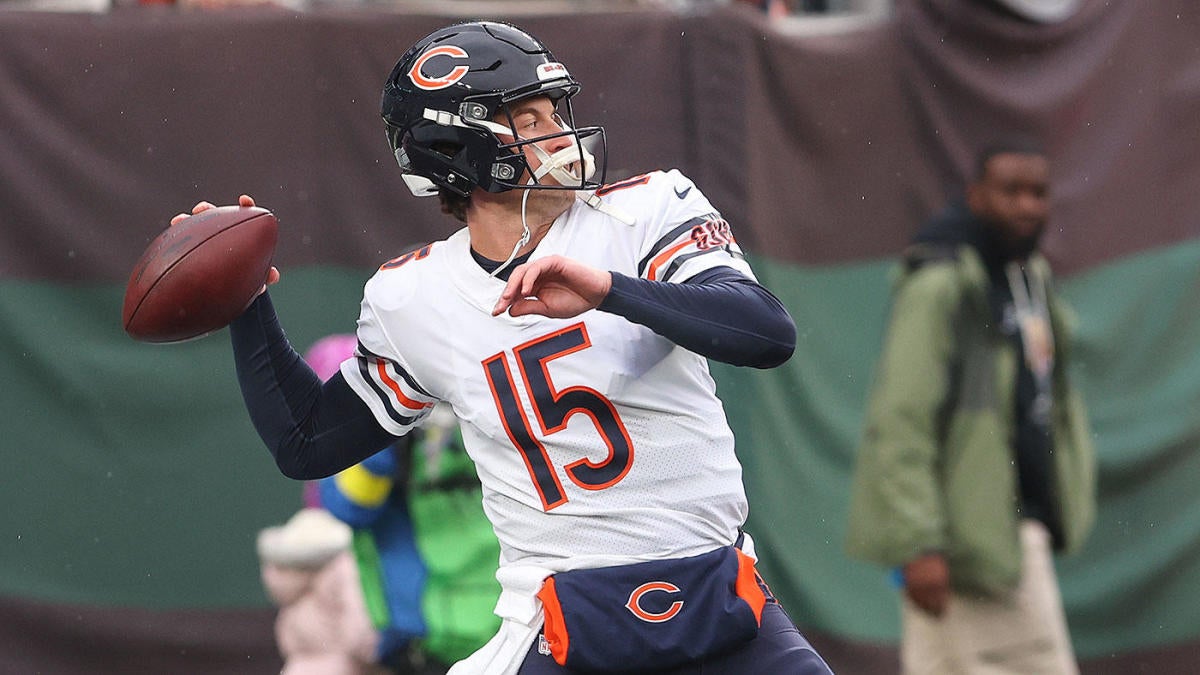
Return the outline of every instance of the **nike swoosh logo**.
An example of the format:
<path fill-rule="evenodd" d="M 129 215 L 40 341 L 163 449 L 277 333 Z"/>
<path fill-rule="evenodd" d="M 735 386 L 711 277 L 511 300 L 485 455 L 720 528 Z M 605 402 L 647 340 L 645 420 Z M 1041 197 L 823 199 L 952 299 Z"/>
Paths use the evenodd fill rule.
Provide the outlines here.
<path fill-rule="evenodd" d="M 691 189 L 691 185 L 681 191 L 677 188 L 674 188 L 675 193 L 680 200 L 684 199 L 689 193 Z"/>

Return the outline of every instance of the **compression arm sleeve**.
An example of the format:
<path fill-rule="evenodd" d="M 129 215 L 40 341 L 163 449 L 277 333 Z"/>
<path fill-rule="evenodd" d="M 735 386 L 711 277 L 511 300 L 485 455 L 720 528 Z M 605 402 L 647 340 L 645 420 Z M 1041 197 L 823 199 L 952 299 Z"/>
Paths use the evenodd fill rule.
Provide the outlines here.
<path fill-rule="evenodd" d="M 792 355 L 796 342 L 796 328 L 793 319 L 779 300 L 763 286 L 729 267 L 718 267 L 701 272 L 683 283 L 668 283 L 630 277 L 612 272 L 612 290 L 598 308 L 645 326 L 682 347 L 708 358 L 733 365 L 769 368 L 782 364 Z"/>
<path fill-rule="evenodd" d="M 281 472 L 290 478 L 306 480 L 326 477 L 357 463 L 395 442 L 396 438 L 380 426 L 366 405 L 352 390 L 339 372 L 324 384 L 288 341 L 283 332 L 268 294 L 264 292 L 229 326 L 238 379 L 249 415 L 258 433 L 272 454 Z"/>

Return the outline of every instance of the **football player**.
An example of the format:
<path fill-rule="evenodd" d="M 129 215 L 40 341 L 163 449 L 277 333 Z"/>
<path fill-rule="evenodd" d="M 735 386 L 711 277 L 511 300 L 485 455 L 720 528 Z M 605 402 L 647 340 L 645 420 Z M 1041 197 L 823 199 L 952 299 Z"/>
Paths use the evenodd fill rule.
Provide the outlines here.
<path fill-rule="evenodd" d="M 385 84 L 381 109 L 389 142 L 412 194 L 439 197 L 443 210 L 466 224 L 451 236 L 385 263 L 364 288 L 355 353 L 324 386 L 287 342 L 266 291 L 230 327 L 238 375 L 250 416 L 283 473 L 297 479 L 320 478 L 357 463 L 411 430 L 440 401 L 451 405 L 484 488 L 484 507 L 500 541 L 501 629 L 493 640 L 450 672 L 533 675 L 593 671 L 731 674 L 828 673 L 828 667 L 795 627 L 754 571 L 753 542 L 742 530 L 748 506 L 732 435 L 705 359 L 767 369 L 787 361 L 795 347 L 796 325 L 778 299 L 757 282 L 727 223 L 693 183 L 677 171 L 656 171 L 605 185 L 606 149 L 602 127 L 576 127 L 571 100 L 581 86 L 540 41 L 511 24 L 469 21 L 434 31 L 402 55 Z"/>

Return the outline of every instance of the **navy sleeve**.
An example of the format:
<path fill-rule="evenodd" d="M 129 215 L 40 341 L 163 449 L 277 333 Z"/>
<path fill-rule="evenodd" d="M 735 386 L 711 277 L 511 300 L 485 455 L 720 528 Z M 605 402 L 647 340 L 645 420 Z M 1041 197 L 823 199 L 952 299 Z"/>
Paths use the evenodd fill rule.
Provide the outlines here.
<path fill-rule="evenodd" d="M 700 273 L 682 283 L 658 282 L 612 273 L 612 290 L 597 309 L 615 314 L 645 326 L 682 347 L 708 358 L 733 365 L 769 368 L 782 364 L 793 354 L 796 342 L 796 328 L 793 319 L 779 300 L 764 287 L 732 268 L 718 267 Z"/>
<path fill-rule="evenodd" d="M 306 480 L 326 477 L 357 463 L 395 442 L 397 438 L 381 427 L 365 404 L 338 373 L 324 383 L 289 343 L 281 327 L 268 294 L 264 292 L 229 326 L 238 379 L 249 415 L 260 436 L 272 454 L 281 472 L 290 478 Z"/>

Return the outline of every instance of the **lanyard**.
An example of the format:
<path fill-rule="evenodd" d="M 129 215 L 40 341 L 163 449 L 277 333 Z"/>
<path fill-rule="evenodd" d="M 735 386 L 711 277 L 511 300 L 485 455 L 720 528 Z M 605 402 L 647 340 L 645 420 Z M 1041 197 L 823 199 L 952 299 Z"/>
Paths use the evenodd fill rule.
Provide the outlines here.
<path fill-rule="evenodd" d="M 1033 273 L 1025 274 L 1019 262 L 1009 262 L 1005 269 L 1013 299 L 1017 325 L 1021 336 L 1025 360 L 1034 377 L 1037 390 L 1032 412 L 1037 418 L 1045 415 L 1044 420 L 1048 420 L 1051 398 L 1051 377 L 1055 356 L 1054 338 L 1049 315 L 1045 278 Z"/>

